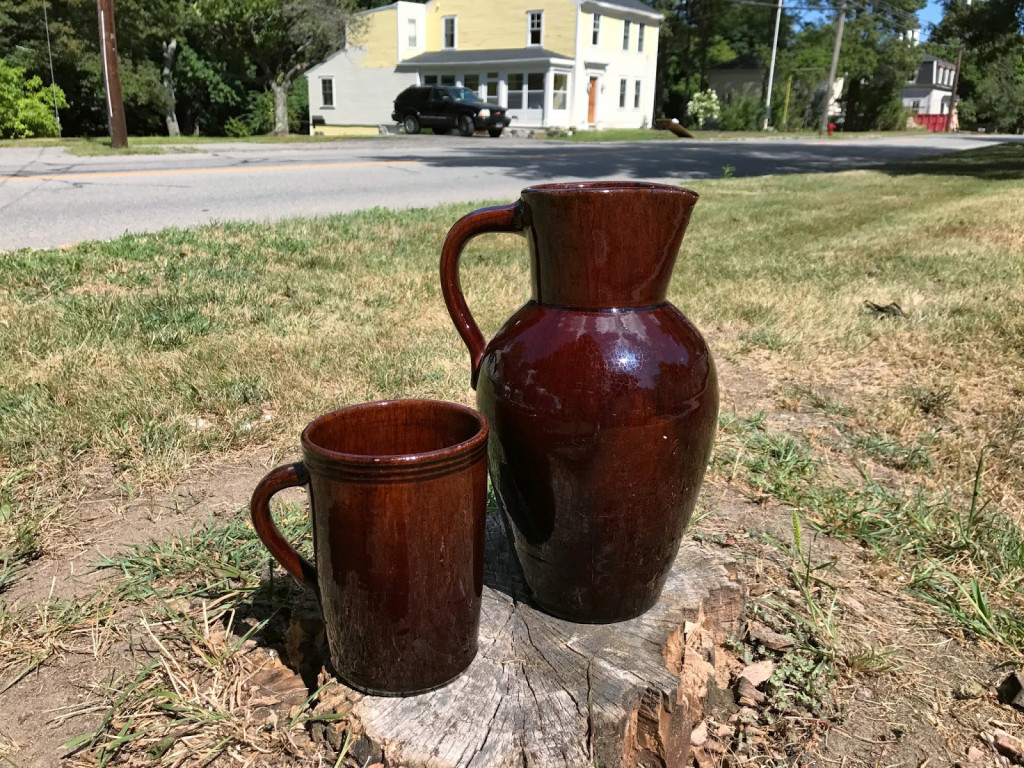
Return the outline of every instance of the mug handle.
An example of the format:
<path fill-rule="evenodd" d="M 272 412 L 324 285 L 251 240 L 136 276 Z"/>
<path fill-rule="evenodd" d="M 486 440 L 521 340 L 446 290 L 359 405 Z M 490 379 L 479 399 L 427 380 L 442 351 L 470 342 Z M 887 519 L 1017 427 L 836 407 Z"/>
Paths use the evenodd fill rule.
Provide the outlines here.
<path fill-rule="evenodd" d="M 468 214 L 455 223 L 449 232 L 443 245 L 440 264 L 441 288 L 448 311 L 458 332 L 469 350 L 471 358 L 471 386 L 475 390 L 486 343 L 479 328 L 472 315 L 462 292 L 459 271 L 459 263 L 462 251 L 469 240 L 480 234 L 501 232 L 520 233 L 524 231 L 521 201 L 513 204 L 481 209 Z"/>
<path fill-rule="evenodd" d="M 303 462 L 298 462 L 294 464 L 277 467 L 260 480 L 253 493 L 250 504 L 250 513 L 256 533 L 275 559 L 294 577 L 301 583 L 313 590 L 319 600 L 319 588 L 317 571 L 313 565 L 305 559 L 286 541 L 273 521 L 270 513 L 269 502 L 276 493 L 287 488 L 303 486 L 309 484 L 309 474 Z"/>

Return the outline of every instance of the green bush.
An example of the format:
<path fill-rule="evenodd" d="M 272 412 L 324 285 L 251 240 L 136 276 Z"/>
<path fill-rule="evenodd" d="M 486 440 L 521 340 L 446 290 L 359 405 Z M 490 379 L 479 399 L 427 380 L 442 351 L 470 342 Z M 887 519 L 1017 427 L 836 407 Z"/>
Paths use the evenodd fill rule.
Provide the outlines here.
<path fill-rule="evenodd" d="M 236 117 L 231 117 L 224 123 L 224 132 L 226 136 L 231 137 L 239 138 L 251 136 L 252 132 L 244 121 Z"/>
<path fill-rule="evenodd" d="M 25 78 L 25 68 L 7 66 L 0 58 L 0 138 L 20 138 L 59 135 L 59 129 L 53 109 L 54 98 L 59 109 L 68 107 L 64 92 L 58 87 L 46 88 L 38 76 Z"/>
<path fill-rule="evenodd" d="M 726 131 L 760 130 L 764 117 L 764 110 L 758 99 L 747 95 L 737 95 L 727 104 L 723 106 L 718 120 L 719 128 Z"/>

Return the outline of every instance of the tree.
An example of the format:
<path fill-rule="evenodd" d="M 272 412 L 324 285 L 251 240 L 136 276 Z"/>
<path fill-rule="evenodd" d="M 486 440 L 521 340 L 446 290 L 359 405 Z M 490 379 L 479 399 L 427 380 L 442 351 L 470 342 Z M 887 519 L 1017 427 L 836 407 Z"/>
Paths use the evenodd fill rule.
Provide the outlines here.
<path fill-rule="evenodd" d="M 739 56 L 752 55 L 761 62 L 767 73 L 775 20 L 775 10 L 768 1 L 768 6 L 746 5 L 728 0 L 652 0 L 654 8 L 666 15 L 661 27 L 655 109 L 659 115 L 682 118 L 686 117 L 686 106 L 696 94 L 707 89 L 711 68 Z M 794 17 L 784 11 L 780 22 L 779 49 L 784 50 L 793 40 Z"/>
<path fill-rule="evenodd" d="M 944 58 L 952 58 L 957 47 L 963 46 L 961 73 L 958 88 L 958 108 L 961 124 L 981 124 L 1000 131 L 1024 132 L 1024 0 L 982 0 L 969 6 L 952 0 L 947 0 L 942 19 L 933 31 L 925 47 L 935 55 Z"/>
<path fill-rule="evenodd" d="M 67 103 L 63 91 L 57 87 L 46 88 L 39 77 L 26 77 L 24 68 L 9 66 L 0 58 L 0 139 L 59 135 L 59 129 L 53 107 L 55 101 L 58 108 L 66 107 Z"/>
<path fill-rule="evenodd" d="M 272 92 L 274 101 L 274 133 L 281 136 L 288 133 L 287 95 L 293 82 L 304 70 L 344 45 L 356 6 L 356 0 L 196 0 L 195 7 L 212 47 L 224 56 L 227 71 L 240 80 Z"/>

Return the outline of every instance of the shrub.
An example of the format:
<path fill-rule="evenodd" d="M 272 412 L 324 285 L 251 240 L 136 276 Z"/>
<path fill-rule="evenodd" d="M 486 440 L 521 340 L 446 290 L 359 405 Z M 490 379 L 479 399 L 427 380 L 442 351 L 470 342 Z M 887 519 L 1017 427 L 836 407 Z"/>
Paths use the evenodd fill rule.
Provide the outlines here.
<path fill-rule="evenodd" d="M 706 122 L 710 120 L 717 120 L 720 115 L 721 109 L 717 94 L 711 89 L 696 93 L 689 102 L 687 106 L 687 115 L 695 120 L 699 128 L 703 128 Z"/>
<path fill-rule="evenodd" d="M 758 99 L 748 95 L 738 96 L 732 99 L 730 103 L 721 108 L 721 113 L 718 121 L 720 129 L 728 131 L 760 130 L 764 117 L 763 107 Z"/>
<path fill-rule="evenodd" d="M 58 87 L 46 88 L 38 76 L 25 78 L 25 68 L 7 66 L 0 58 L 0 138 L 19 138 L 41 136 L 59 136 L 59 128 L 53 110 L 54 98 L 59 109 L 68 107 L 64 92 Z"/>

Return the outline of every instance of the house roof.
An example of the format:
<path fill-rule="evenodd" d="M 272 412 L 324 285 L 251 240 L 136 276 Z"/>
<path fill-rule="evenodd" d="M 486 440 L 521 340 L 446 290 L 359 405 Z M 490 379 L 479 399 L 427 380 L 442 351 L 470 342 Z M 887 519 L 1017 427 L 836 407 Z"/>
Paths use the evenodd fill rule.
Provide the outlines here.
<path fill-rule="evenodd" d="M 555 59 L 571 62 L 573 58 L 543 48 L 535 47 L 513 49 L 455 50 L 430 51 L 402 61 L 395 67 L 399 71 L 421 68 L 425 66 L 464 65 L 490 65 L 500 63 L 546 62 Z"/>
<path fill-rule="evenodd" d="M 927 53 L 923 55 L 923 61 L 926 62 L 935 61 L 941 64 L 951 68 L 955 68 L 955 64 L 951 62 L 934 56 Z"/>
<path fill-rule="evenodd" d="M 763 71 L 763 66 L 757 57 L 752 54 L 745 54 L 730 60 L 722 63 L 711 68 L 712 71 L 727 70 L 752 70 Z"/>
<path fill-rule="evenodd" d="M 585 0 L 585 4 L 593 6 L 598 8 L 605 7 L 612 10 L 629 11 L 649 18 L 652 20 L 662 21 L 664 18 L 664 14 L 642 0 Z"/>

